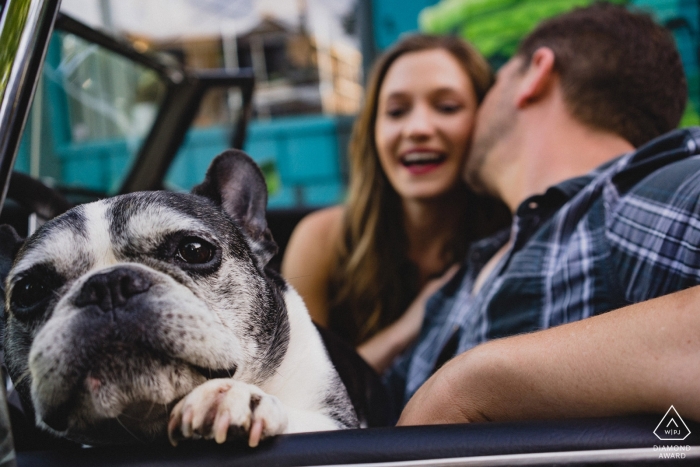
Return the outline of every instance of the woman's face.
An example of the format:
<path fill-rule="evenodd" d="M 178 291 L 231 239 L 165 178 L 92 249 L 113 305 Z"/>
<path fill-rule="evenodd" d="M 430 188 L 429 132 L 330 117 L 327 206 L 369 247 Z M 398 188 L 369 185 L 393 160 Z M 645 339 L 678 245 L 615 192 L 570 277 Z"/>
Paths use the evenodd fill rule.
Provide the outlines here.
<path fill-rule="evenodd" d="M 431 49 L 422 51 L 406 53 L 395 60 L 387 72 L 379 92 L 377 114 L 374 137 L 381 165 L 394 189 L 405 199 L 427 200 L 441 196 L 452 189 L 459 183 L 476 112 L 477 100 L 471 80 L 455 57 L 444 49 Z"/>

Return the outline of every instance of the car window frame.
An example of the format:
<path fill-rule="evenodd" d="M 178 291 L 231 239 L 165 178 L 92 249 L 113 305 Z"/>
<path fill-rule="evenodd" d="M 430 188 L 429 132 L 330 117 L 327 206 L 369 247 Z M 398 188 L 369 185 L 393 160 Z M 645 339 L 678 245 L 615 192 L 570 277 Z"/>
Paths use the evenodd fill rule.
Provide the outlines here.
<path fill-rule="evenodd" d="M 94 29 L 63 13 L 59 13 L 56 19 L 56 29 L 76 36 L 88 42 L 99 46 L 156 72 L 166 86 L 165 96 L 161 102 L 154 122 L 137 152 L 133 162 L 116 194 L 163 189 L 163 181 L 195 118 L 204 95 L 213 88 L 238 88 L 241 92 L 241 110 L 235 127 L 231 129 L 229 144 L 233 148 L 242 149 L 245 141 L 247 126 L 252 112 L 252 103 L 255 81 L 252 69 L 246 68 L 235 70 L 190 70 L 173 63 L 166 63 L 153 54 L 139 52 L 128 42 L 111 36 Z"/>
<path fill-rule="evenodd" d="M 0 41 L 4 49 L 0 57 L 0 211 L 2 208 L 9 185 L 9 181 L 39 79 L 59 8 L 61 0 L 6 0 L 0 16 Z"/>

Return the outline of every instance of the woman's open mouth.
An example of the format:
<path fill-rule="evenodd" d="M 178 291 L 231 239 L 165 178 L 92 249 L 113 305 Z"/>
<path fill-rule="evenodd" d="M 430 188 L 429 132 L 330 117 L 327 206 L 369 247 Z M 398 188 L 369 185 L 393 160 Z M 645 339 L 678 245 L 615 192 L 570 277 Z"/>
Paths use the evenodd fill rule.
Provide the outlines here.
<path fill-rule="evenodd" d="M 446 155 L 442 153 L 432 152 L 411 152 L 401 157 L 401 163 L 412 175 L 419 175 L 427 173 L 435 169 L 445 162 L 446 158 Z"/>

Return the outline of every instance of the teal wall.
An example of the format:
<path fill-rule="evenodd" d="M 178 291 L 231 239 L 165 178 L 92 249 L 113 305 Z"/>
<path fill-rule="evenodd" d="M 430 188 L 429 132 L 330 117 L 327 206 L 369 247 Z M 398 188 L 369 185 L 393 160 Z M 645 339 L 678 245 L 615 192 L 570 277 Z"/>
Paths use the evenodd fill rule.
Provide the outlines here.
<path fill-rule="evenodd" d="M 343 201 L 347 173 L 345 160 L 347 142 L 351 129 L 352 119 L 347 117 L 317 116 L 300 116 L 266 121 L 255 121 L 250 124 L 244 149 L 262 167 L 267 179 L 270 191 L 269 206 L 273 208 L 329 205 Z M 227 148 L 228 129 L 218 128 L 190 130 L 166 179 L 166 186 L 188 190 L 196 183 L 202 180 L 211 158 Z"/>
<path fill-rule="evenodd" d="M 378 50 L 383 50 L 395 42 L 401 34 L 408 32 L 418 31 L 418 16 L 421 10 L 436 3 L 439 0 L 372 0 L 372 21 L 375 44 Z"/>
<path fill-rule="evenodd" d="M 353 118 L 325 116 L 305 116 L 253 122 L 249 125 L 245 149 L 263 169 L 270 189 L 269 208 L 280 208 L 320 206 L 343 202 L 347 178 L 346 149 Z M 108 193 L 116 191 L 126 173 L 133 147 L 140 142 L 121 139 L 95 141 L 76 144 L 68 142 L 56 145 L 48 145 L 42 136 L 42 159 L 56 159 L 59 169 L 56 175 L 60 185 L 83 188 Z M 220 127 L 190 129 L 166 177 L 165 187 L 177 190 L 187 190 L 201 181 L 212 158 L 228 148 L 229 129 Z M 29 172 L 29 131 L 26 130 L 14 169 L 24 172 Z"/>

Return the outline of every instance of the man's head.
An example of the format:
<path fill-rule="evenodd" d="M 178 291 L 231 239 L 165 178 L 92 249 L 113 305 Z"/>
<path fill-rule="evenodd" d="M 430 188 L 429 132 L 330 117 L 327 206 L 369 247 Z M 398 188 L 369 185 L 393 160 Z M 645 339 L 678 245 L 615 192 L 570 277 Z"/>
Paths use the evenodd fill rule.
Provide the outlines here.
<path fill-rule="evenodd" d="M 670 34 L 647 15 L 630 13 L 624 7 L 601 3 L 585 9 L 577 9 L 568 14 L 544 22 L 522 41 L 516 54 L 528 61 L 539 47 L 547 47 L 553 50 L 556 58 L 554 69 L 559 75 L 564 96 L 572 115 L 585 124 L 618 134 L 637 147 L 677 126 L 684 110 L 687 98 L 687 86 L 680 57 Z"/>
<path fill-rule="evenodd" d="M 687 100 L 687 86 L 680 58 L 671 35 L 645 14 L 630 12 L 623 7 L 602 3 L 585 8 L 580 8 L 542 23 L 522 41 L 516 54 L 499 72 L 497 82 L 486 98 L 479 114 L 469 162 L 464 176 L 478 189 L 485 183 L 479 172 L 489 154 L 516 126 L 519 111 L 527 106 L 527 100 L 518 100 L 515 87 L 529 79 L 526 75 L 544 55 L 545 68 L 547 53 L 553 55 L 553 61 L 546 72 L 556 77 L 566 109 L 573 119 L 591 129 L 617 135 L 637 147 L 654 138 L 675 128 L 680 120 Z"/>

